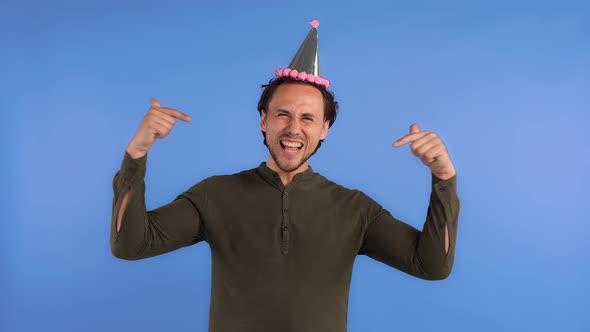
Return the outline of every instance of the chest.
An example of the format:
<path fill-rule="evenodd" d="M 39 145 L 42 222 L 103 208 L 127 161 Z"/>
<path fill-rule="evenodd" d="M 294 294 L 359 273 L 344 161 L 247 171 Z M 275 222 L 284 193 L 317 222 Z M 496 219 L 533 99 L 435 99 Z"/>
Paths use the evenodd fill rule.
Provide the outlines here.
<path fill-rule="evenodd" d="M 343 256 L 354 257 L 357 253 L 363 238 L 362 229 L 363 223 L 361 209 L 349 201 L 327 193 L 300 190 L 282 191 L 274 189 L 266 192 L 253 193 L 246 190 L 239 190 L 219 196 L 208 205 L 205 222 L 209 244 L 213 250 L 226 254 L 236 254 L 255 257 L 262 257 L 280 255 L 299 255 L 322 258 L 322 260 L 339 259 Z"/>

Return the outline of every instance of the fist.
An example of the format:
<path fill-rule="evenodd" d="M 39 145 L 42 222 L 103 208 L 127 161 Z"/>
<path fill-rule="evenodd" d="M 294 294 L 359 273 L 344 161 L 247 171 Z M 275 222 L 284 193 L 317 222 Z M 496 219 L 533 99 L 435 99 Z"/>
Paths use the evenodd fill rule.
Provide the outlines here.
<path fill-rule="evenodd" d="M 456 172 L 445 145 L 439 137 L 435 133 L 428 131 L 421 131 L 416 123 L 410 126 L 410 132 L 393 143 L 393 147 L 400 147 L 406 144 L 411 143 L 410 147 L 412 152 L 416 156 L 428 167 L 435 176 L 443 180 L 446 180 L 454 176 Z"/>
<path fill-rule="evenodd" d="M 172 108 L 162 107 L 156 99 L 150 99 L 151 107 L 147 112 L 127 148 L 127 153 L 129 153 L 132 158 L 136 159 L 145 155 L 155 142 L 156 139 L 160 139 L 165 137 L 172 131 L 177 119 L 187 122 L 191 122 L 192 121 L 191 117 Z"/>

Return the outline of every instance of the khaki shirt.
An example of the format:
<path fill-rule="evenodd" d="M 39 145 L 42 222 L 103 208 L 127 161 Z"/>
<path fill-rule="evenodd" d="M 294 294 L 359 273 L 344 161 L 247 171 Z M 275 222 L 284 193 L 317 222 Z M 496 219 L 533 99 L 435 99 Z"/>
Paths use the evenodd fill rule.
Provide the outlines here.
<path fill-rule="evenodd" d="M 209 332 L 236 331 L 346 331 L 349 289 L 354 261 L 358 254 L 366 255 L 416 277 L 432 280 L 445 279 L 449 274 L 453 264 L 459 209 L 459 202 L 456 192 L 456 177 L 443 181 L 433 176 L 431 196 L 426 220 L 421 232 L 396 218 L 361 191 L 346 189 L 310 169 L 296 175 L 291 183 L 285 187 L 277 174 L 263 163 L 257 168 L 230 175 L 210 177 L 196 184 L 170 203 L 151 211 L 146 211 L 144 180 L 147 156 L 134 160 L 126 153 L 119 171 L 114 178 L 114 192 L 111 234 L 111 246 L 114 257 L 131 260 L 146 258 L 205 241 L 209 244 L 212 256 L 212 282 L 210 304 Z M 132 194 L 128 205 L 124 212 L 120 231 L 116 232 L 116 221 L 122 198 L 130 189 Z M 445 253 L 444 226 L 448 226 L 450 241 L 449 254 Z"/>

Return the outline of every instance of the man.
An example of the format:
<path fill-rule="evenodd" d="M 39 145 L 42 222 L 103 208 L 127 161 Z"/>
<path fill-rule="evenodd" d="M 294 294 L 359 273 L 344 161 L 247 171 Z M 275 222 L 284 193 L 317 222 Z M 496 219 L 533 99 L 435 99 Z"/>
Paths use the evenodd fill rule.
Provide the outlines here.
<path fill-rule="evenodd" d="M 396 148 L 410 143 L 413 152 L 432 171 L 433 189 L 426 221 L 421 232 L 391 216 L 388 211 L 360 191 L 347 189 L 314 172 L 308 161 L 326 137 L 336 115 L 337 104 L 328 89 L 329 82 L 320 76 L 316 63 L 309 69 L 296 57 L 289 68 L 276 71 L 277 78 L 266 85 L 259 104 L 260 125 L 269 154 L 267 162 L 238 174 L 210 177 L 198 183 L 166 205 L 151 211 L 146 211 L 144 197 L 144 181 L 147 153 L 156 140 L 168 136 L 177 119 L 191 122 L 191 118 L 175 109 L 161 106 L 157 100 L 151 100 L 151 106 L 127 148 L 121 168 L 115 177 L 111 245 L 115 257 L 133 260 L 161 254 L 206 240 L 212 252 L 212 278 L 209 331 L 346 331 L 348 293 L 355 256 L 362 253 L 417 277 L 434 280 L 447 278 L 453 263 L 459 206 L 455 187 L 456 171 L 443 143 L 434 133 L 420 130 L 414 123 L 409 133 L 392 144 Z M 305 41 L 298 55 L 307 53 Z M 315 36 L 317 24 L 306 40 Z"/>

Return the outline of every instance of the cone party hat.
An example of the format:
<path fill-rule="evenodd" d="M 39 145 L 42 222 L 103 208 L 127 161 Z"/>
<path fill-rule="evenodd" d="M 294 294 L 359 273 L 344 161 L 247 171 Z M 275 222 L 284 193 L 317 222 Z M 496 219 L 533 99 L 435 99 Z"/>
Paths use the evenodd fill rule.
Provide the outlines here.
<path fill-rule="evenodd" d="M 288 68 L 283 68 L 276 70 L 275 75 L 277 78 L 286 77 L 297 80 L 310 82 L 328 88 L 330 84 L 329 80 L 321 77 L 320 70 L 318 38 L 317 28 L 319 27 L 319 20 L 312 20 L 310 24 L 312 28 L 301 45 L 299 49 L 289 65 Z"/>

